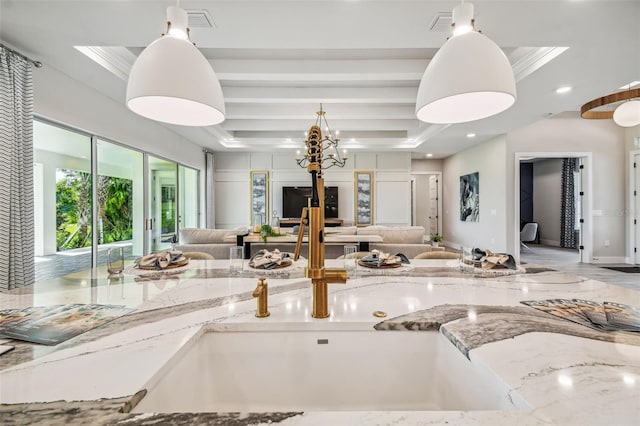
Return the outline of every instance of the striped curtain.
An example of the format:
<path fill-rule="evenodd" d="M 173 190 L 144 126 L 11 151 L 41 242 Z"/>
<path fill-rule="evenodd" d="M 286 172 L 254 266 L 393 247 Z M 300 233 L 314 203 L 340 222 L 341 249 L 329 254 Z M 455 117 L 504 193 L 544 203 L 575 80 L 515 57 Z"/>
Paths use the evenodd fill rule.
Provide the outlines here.
<path fill-rule="evenodd" d="M 33 92 L 31 63 L 24 58 L 11 52 L 0 45 L 0 292 L 33 284 L 35 279 L 34 268 L 34 226 L 33 149 Z"/>
<path fill-rule="evenodd" d="M 576 248 L 576 234 L 575 230 L 576 218 L 575 185 L 574 171 L 576 170 L 577 162 L 577 158 L 563 158 L 561 182 L 562 186 L 561 194 L 562 198 L 561 203 L 561 225 L 560 246 L 568 248 Z"/>

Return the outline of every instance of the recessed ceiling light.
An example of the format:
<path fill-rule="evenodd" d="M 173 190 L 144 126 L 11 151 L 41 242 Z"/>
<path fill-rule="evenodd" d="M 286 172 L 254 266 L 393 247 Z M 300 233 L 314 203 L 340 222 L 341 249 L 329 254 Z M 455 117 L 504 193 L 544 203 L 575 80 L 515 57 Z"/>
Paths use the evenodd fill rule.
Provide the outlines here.
<path fill-rule="evenodd" d="M 431 153 L 427 153 L 426 156 L 428 158 L 433 157 L 433 154 Z"/>
<path fill-rule="evenodd" d="M 562 87 L 558 87 L 560 88 L 556 89 L 556 93 L 561 94 L 567 93 L 571 91 L 572 89 L 572 87 L 570 86 L 564 86 Z"/>
<path fill-rule="evenodd" d="M 468 138 L 472 138 L 476 137 L 476 134 L 474 133 L 467 133 L 466 137 Z"/>

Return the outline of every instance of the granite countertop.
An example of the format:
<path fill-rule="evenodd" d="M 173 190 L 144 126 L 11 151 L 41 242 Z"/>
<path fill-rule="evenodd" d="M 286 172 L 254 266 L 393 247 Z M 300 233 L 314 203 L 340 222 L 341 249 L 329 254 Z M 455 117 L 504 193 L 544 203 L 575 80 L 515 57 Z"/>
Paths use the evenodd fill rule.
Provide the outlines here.
<path fill-rule="evenodd" d="M 136 311 L 53 347 L 13 341 L 17 349 L 0 357 L 0 417 L 3 424 L 193 424 L 372 425 L 420 424 L 493 425 L 638 425 L 640 420 L 640 335 L 630 333 L 597 331 L 547 315 L 519 303 L 524 300 L 570 298 L 618 302 L 640 307 L 640 292 L 568 274 L 532 267 L 524 274 L 488 277 L 458 272 L 452 261 L 413 261 L 411 268 L 382 274 L 362 270 L 345 285 L 329 285 L 330 319 L 311 319 L 311 293 L 309 280 L 303 278 L 300 268 L 268 276 L 270 317 L 261 320 L 255 317 L 256 302 L 251 295 L 259 275 L 252 271 L 240 277 L 226 277 L 227 261 L 192 261 L 189 270 L 176 275 L 128 276 L 112 280 L 99 270 L 69 278 L 61 289 L 30 294 L 29 289 L 0 294 L 0 310 L 68 303 L 91 303 L 127 305 Z M 206 326 L 220 329 L 251 330 L 405 330 L 442 333 L 472 363 L 490 370 L 525 401 L 531 409 L 507 411 L 331 411 L 272 413 L 216 413 L 136 414 L 128 412 L 142 394 L 150 378 Z M 372 313 L 379 310 L 388 313 L 385 319 L 375 318 Z"/>

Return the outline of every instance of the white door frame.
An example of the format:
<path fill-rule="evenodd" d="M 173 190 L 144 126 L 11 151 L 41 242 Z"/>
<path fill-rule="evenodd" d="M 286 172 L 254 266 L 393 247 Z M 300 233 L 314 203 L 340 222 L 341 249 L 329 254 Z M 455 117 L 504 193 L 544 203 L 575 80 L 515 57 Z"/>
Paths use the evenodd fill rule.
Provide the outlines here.
<path fill-rule="evenodd" d="M 637 164 L 636 168 L 633 167 L 635 158 L 636 155 L 640 155 L 640 150 L 629 150 L 628 171 L 628 193 L 627 197 L 628 215 L 627 230 L 626 234 L 629 236 L 627 245 L 626 262 L 630 264 L 640 263 L 636 261 L 640 255 L 634 252 L 634 248 L 637 248 L 640 252 L 640 241 L 637 241 L 639 231 L 638 233 L 635 226 L 640 226 L 640 212 L 636 211 L 636 198 L 640 196 L 640 188 L 636 188 L 636 182 L 635 178 L 637 173 L 640 173 L 640 164 Z M 634 224 L 634 219 L 638 220 L 638 224 Z M 634 191 L 637 191 L 636 194 L 634 197 Z"/>
<path fill-rule="evenodd" d="M 417 194 L 416 187 L 416 182 L 415 178 L 412 177 L 410 180 L 411 188 L 411 219 L 410 224 L 411 226 L 415 226 L 416 217 L 417 213 L 417 207 L 416 198 Z"/>
<path fill-rule="evenodd" d="M 514 231 L 513 238 L 514 256 L 519 263 L 520 257 L 520 213 L 520 161 L 528 157 L 543 158 L 583 158 L 583 171 L 586 182 L 583 182 L 582 190 L 585 194 L 582 199 L 583 204 L 582 217 L 585 221 L 582 225 L 582 231 L 583 235 L 582 240 L 584 247 L 582 254 L 582 263 L 592 263 L 593 253 L 593 189 L 592 166 L 592 152 L 514 152 L 514 213 L 512 227 Z"/>
<path fill-rule="evenodd" d="M 440 234 L 444 236 L 444 232 L 442 224 L 443 217 L 442 212 L 443 201 L 442 194 L 442 190 L 443 186 L 442 181 L 442 171 L 425 171 L 415 172 L 411 171 L 410 175 L 437 175 L 439 184 L 438 185 L 438 195 L 437 193 L 438 201 L 438 213 L 437 226 Z M 429 232 L 429 230 L 425 230 L 425 232 Z"/>

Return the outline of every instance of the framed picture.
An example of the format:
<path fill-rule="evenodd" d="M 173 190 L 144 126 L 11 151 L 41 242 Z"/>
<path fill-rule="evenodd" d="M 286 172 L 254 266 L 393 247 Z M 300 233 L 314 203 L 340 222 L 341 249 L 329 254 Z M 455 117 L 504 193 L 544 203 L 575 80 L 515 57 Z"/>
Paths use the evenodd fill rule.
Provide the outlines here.
<path fill-rule="evenodd" d="M 256 226 L 260 227 L 261 225 L 269 223 L 269 219 L 268 215 L 269 209 L 269 175 L 268 171 L 262 170 L 252 170 L 250 173 L 250 180 L 251 184 L 250 193 L 251 216 L 250 219 L 255 231 Z"/>
<path fill-rule="evenodd" d="M 373 196 L 374 192 L 373 171 L 354 171 L 354 190 L 355 198 L 354 202 L 355 210 L 355 226 L 362 226 L 373 225 Z"/>
<path fill-rule="evenodd" d="M 479 172 L 468 174 L 460 177 L 460 220 L 467 222 L 479 222 Z"/>

